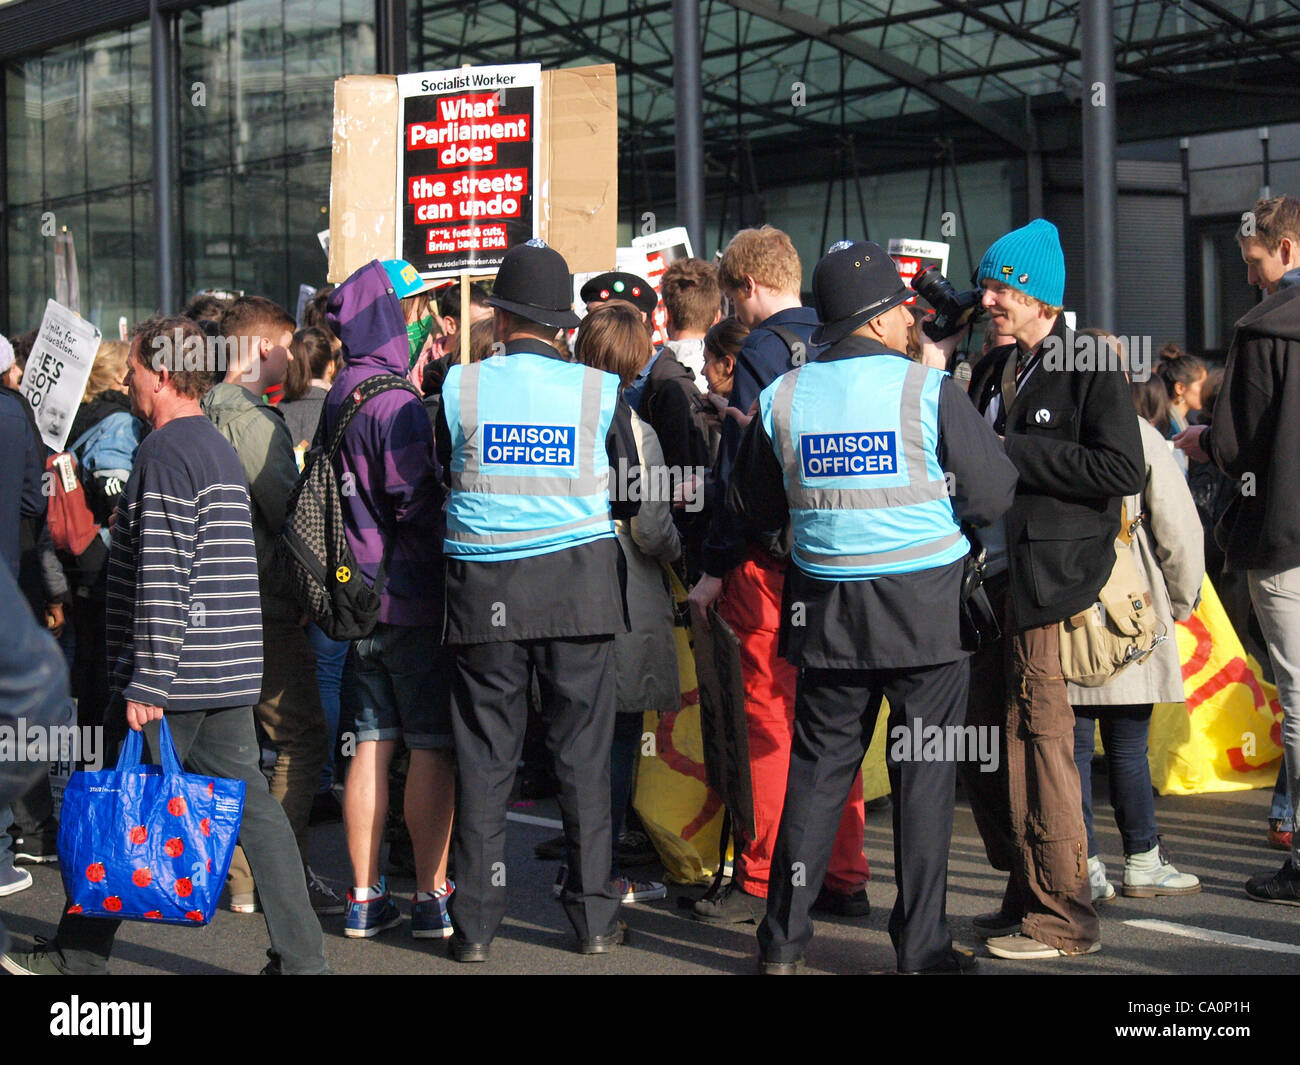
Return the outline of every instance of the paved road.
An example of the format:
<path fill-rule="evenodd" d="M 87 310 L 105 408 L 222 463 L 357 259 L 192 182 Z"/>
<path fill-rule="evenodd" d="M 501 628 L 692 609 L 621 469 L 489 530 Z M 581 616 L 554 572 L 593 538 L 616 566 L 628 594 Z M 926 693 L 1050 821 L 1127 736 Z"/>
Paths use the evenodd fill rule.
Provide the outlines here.
<path fill-rule="evenodd" d="M 1267 790 L 1216 796 L 1158 798 L 1157 814 L 1165 843 L 1179 868 L 1201 876 L 1204 892 L 1185 898 L 1146 900 L 1117 898 L 1101 907 L 1103 951 L 1083 958 L 1020 962 L 982 957 L 981 973 L 1178 974 L 1293 974 L 1300 970 L 1300 908 L 1259 904 L 1244 896 L 1242 885 L 1250 874 L 1279 866 L 1285 855 L 1264 846 Z M 342 917 L 324 919 L 327 958 L 337 973 L 582 974 L 737 974 L 751 972 L 756 951 L 753 925 L 720 930 L 691 921 L 677 901 L 698 894 L 698 889 L 672 889 L 666 901 L 624 908 L 633 937 L 628 950 L 589 959 L 571 953 L 572 934 L 550 891 L 556 864 L 533 859 L 532 846 L 555 832 L 548 827 L 514 821 L 508 839 L 509 912 L 488 964 L 461 966 L 446 959 L 441 943 L 411 940 L 406 924 L 370 941 L 344 939 Z M 237 916 L 221 910 L 209 928 L 196 929 L 124 923 L 112 967 L 119 974 L 202 973 L 256 973 L 265 960 L 266 932 L 260 916 Z M 895 963 L 885 926 L 894 895 L 890 818 L 887 809 L 868 816 L 866 847 L 874 876 L 868 892 L 874 909 L 865 920 L 820 919 L 807 958 L 809 972 L 839 974 L 892 971 Z M 987 865 L 968 807 L 959 798 L 947 904 L 956 940 L 975 945 L 969 918 L 996 907 L 1004 881 Z M 0 901 L 0 914 L 16 940 L 52 934 L 63 896 L 57 867 L 37 867 L 34 888 Z M 346 881 L 341 825 L 312 829 L 313 866 L 336 885 Z M 1106 778 L 1097 774 L 1099 842 L 1115 883 L 1122 874 L 1119 839 L 1109 806 L 1101 801 Z M 523 812 L 531 820 L 557 817 L 553 803 L 539 803 Z M 393 887 L 409 897 L 412 883 L 398 880 Z"/>

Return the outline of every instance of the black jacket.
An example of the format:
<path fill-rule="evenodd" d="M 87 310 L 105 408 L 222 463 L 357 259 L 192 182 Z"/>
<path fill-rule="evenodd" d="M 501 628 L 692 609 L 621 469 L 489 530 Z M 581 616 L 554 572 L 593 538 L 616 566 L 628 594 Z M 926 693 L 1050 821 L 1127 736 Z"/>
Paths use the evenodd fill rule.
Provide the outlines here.
<path fill-rule="evenodd" d="M 945 566 L 865 580 L 831 581 L 817 578 L 790 564 L 786 574 L 779 652 L 796 666 L 833 669 L 905 668 L 939 664 L 963 657 L 958 608 L 964 559 Z M 937 458 L 941 469 L 953 475 L 951 502 L 958 521 L 980 528 L 994 522 L 1011 505 L 1017 476 L 994 434 L 971 408 L 963 392 L 948 378 L 940 389 Z M 760 417 L 754 417 L 744 433 L 730 484 L 731 507 L 753 534 L 781 528 L 788 520 L 788 505 L 781 465 Z M 817 357 L 819 361 L 905 357 L 872 340 L 850 335 Z M 864 391 L 862 402 L 868 406 L 874 397 Z"/>
<path fill-rule="evenodd" d="M 1218 467 L 1234 481 L 1233 500 L 1215 533 L 1226 552 L 1226 570 L 1285 569 L 1300 566 L 1300 489 L 1295 466 L 1300 455 L 1300 288 L 1287 288 L 1265 299 L 1238 321 L 1211 427 L 1200 442 Z"/>
<path fill-rule="evenodd" d="M 709 443 L 703 409 L 704 402 L 694 382 L 694 373 L 679 362 L 671 349 L 662 348 L 650 370 L 637 412 L 654 430 L 663 450 L 666 467 L 675 472 L 674 483 L 693 472 L 703 481 L 710 469 Z M 683 537 L 687 571 L 691 583 L 698 577 L 703 542 L 708 530 L 708 513 L 702 509 L 693 511 L 673 509 L 674 521 Z"/>
<path fill-rule="evenodd" d="M 1115 560 L 1113 542 L 1118 530 L 1122 497 L 1142 490 L 1145 478 L 1145 466 L 1136 414 L 1122 369 L 1071 370 L 1039 360 L 1006 412 L 1004 448 L 1020 475 L 1015 499 L 1005 518 L 1011 591 L 1018 625 L 1021 629 L 1061 621 L 1092 605 L 1109 576 Z M 1005 360 L 1016 357 L 1015 345 L 991 351 L 974 371 L 969 394 L 982 414 L 999 389 Z M 1074 337 L 1059 315 L 1052 332 L 1061 340 L 1063 353 L 1074 354 Z"/>

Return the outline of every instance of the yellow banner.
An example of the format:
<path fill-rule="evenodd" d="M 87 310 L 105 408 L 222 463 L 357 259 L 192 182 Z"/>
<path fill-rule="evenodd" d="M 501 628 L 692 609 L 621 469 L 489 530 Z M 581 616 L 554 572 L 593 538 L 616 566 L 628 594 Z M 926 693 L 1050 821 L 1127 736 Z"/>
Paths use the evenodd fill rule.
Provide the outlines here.
<path fill-rule="evenodd" d="M 1176 625 L 1186 702 L 1156 704 L 1150 730 L 1149 760 L 1153 784 L 1161 794 L 1191 794 L 1273 787 L 1280 756 L 1282 711 L 1275 687 L 1263 679 L 1258 662 L 1245 652 L 1209 579 L 1203 581 L 1201 604 L 1190 619 Z"/>

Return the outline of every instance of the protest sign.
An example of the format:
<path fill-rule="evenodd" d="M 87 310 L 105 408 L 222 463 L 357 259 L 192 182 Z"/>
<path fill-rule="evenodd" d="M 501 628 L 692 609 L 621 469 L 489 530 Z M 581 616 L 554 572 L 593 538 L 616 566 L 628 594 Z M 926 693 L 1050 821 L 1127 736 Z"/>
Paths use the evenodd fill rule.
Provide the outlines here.
<path fill-rule="evenodd" d="M 37 337 L 27 361 L 20 388 L 32 409 L 43 440 L 55 453 L 63 450 L 73 421 L 80 404 L 101 337 L 100 330 L 51 298 L 48 302 Z"/>
<path fill-rule="evenodd" d="M 401 75 L 397 78 L 402 139 L 397 158 L 397 203 L 396 256 L 411 262 L 424 277 L 488 271 L 500 265 L 508 249 L 537 235 L 538 120 L 541 71 L 536 63 Z"/>
<path fill-rule="evenodd" d="M 535 92 L 537 120 L 532 124 L 533 169 L 528 178 L 534 221 L 532 232 L 562 254 L 573 272 L 606 270 L 613 267 L 617 220 L 617 148 L 618 118 L 615 69 L 611 64 L 541 72 Z M 371 259 L 385 260 L 404 253 L 398 237 L 398 215 L 406 228 L 414 228 L 416 202 L 407 203 L 408 189 L 397 185 L 406 156 L 432 158 L 437 165 L 444 144 L 409 151 L 397 76 L 346 76 L 336 81 L 328 240 L 329 280 L 338 284 Z M 471 160 L 452 173 L 483 179 L 489 170 L 520 170 L 513 161 L 506 166 Z M 509 110 L 487 119 L 470 117 L 470 126 L 488 124 L 488 141 L 495 121 L 519 120 L 508 85 L 504 99 Z M 461 222 L 445 219 L 420 223 L 418 229 L 464 228 Z M 500 175 L 501 191 L 494 191 L 489 175 L 486 199 L 507 198 L 506 175 Z M 479 276 L 494 274 L 496 267 L 481 260 L 468 271 Z M 501 68 L 467 68 L 449 73 L 463 77 Z M 512 215 L 505 224 L 522 223 L 529 206 L 520 201 L 518 221 Z M 514 153 L 523 142 L 503 140 L 499 146 Z M 471 97 L 478 86 L 470 84 L 454 91 Z M 413 79 L 434 79 L 438 72 L 400 76 Z M 487 147 L 485 140 L 471 140 L 463 148 Z M 452 195 L 452 211 L 456 211 L 455 192 L 449 185 L 443 196 Z M 461 274 L 466 268 L 453 266 L 442 273 Z M 438 114 L 435 95 L 432 103 L 435 128 Z M 410 258 L 429 277 L 419 258 Z M 420 140 L 443 135 L 424 132 Z M 515 243 L 513 233 L 507 232 L 507 244 Z M 497 263 L 506 249 L 495 249 Z M 428 175 L 419 168 L 409 176 Z M 472 190 L 482 200 L 482 188 Z"/>
<path fill-rule="evenodd" d="M 685 227 L 676 227 L 632 239 L 633 248 L 643 254 L 647 263 L 647 271 L 644 275 L 661 298 L 654 315 L 655 336 L 654 344 L 661 344 L 667 340 L 667 312 L 662 300 L 662 288 L 663 276 L 669 265 L 679 259 L 690 258 L 693 254 L 688 233 Z"/>

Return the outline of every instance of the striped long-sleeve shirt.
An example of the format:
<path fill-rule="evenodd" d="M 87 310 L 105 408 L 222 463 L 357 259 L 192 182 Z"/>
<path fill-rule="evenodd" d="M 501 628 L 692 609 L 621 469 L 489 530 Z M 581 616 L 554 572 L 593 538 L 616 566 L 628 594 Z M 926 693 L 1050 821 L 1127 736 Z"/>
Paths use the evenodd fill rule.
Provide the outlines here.
<path fill-rule="evenodd" d="M 205 417 L 187 417 L 174 420 L 144 438 L 115 517 L 107 574 L 107 646 L 111 688 L 127 700 L 160 706 L 171 712 L 254 705 L 260 697 L 262 673 L 262 636 L 258 577 L 247 484 L 235 451 Z"/>

